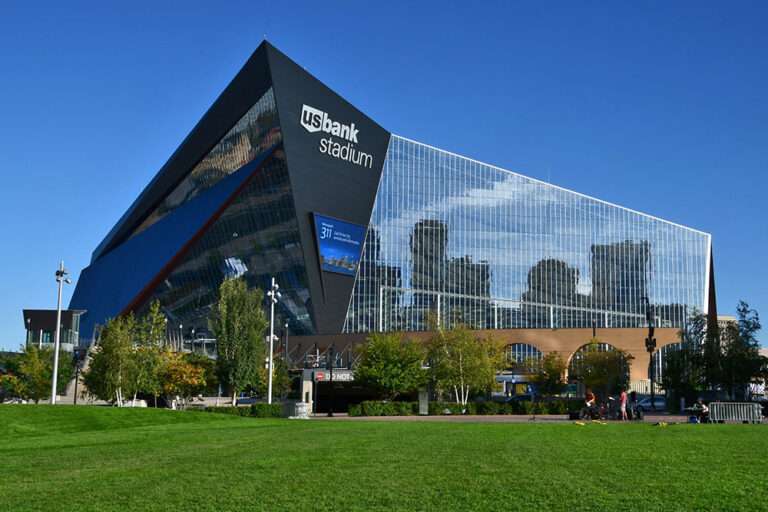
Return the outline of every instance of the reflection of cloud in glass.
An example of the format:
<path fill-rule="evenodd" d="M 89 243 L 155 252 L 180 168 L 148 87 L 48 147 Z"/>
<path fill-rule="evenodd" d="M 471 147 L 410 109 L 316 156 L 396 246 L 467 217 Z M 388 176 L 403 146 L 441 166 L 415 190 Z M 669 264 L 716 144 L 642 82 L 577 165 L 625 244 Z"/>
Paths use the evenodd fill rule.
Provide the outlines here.
<path fill-rule="evenodd" d="M 491 270 L 491 292 L 494 297 L 516 299 L 526 290 L 528 273 L 539 261 L 556 259 L 579 271 L 576 293 L 590 296 L 594 285 L 592 247 L 619 244 L 611 257 L 631 259 L 631 251 L 624 255 L 621 243 L 628 242 L 630 247 L 646 242 L 649 249 L 645 284 L 640 287 L 638 271 L 634 270 L 615 282 L 632 287 L 634 282 L 658 304 L 689 304 L 703 309 L 709 235 L 526 177 L 394 136 L 392 137 L 371 223 L 379 235 L 380 264 L 400 267 L 404 283 L 410 283 L 413 262 L 409 251 L 411 235 L 416 224 L 424 220 L 442 221 L 447 227 L 446 258 L 471 257 L 473 261 L 487 261 Z M 543 286 L 558 286 L 558 281 L 545 273 L 540 278 L 546 280 Z M 637 268 L 629 264 L 624 266 L 614 263 L 609 267 L 623 273 L 622 268 Z"/>

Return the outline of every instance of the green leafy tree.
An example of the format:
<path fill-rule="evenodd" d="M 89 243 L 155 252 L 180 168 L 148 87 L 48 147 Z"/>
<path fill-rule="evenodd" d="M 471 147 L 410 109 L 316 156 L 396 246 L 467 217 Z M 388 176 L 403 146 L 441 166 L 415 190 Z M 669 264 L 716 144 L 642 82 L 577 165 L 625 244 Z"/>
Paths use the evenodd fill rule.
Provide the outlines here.
<path fill-rule="evenodd" d="M 160 376 L 162 361 L 162 352 L 166 337 L 166 330 L 167 320 L 161 309 L 159 301 L 155 300 L 151 304 L 147 314 L 137 322 L 132 352 L 134 373 L 134 401 L 138 392 L 153 396 L 156 406 L 158 397 L 162 392 L 162 385 Z"/>
<path fill-rule="evenodd" d="M 464 326 L 459 325 L 450 329 L 437 329 L 426 345 L 430 367 L 430 377 L 437 392 L 450 394 L 456 402 L 465 407 L 472 394 L 489 391 L 494 384 L 496 373 L 502 369 L 506 364 L 503 347 L 493 339 L 480 339 Z"/>
<path fill-rule="evenodd" d="M 136 331 L 136 322 L 132 314 L 124 317 L 119 317 L 109 320 L 102 330 L 96 347 L 92 352 L 89 368 L 83 374 L 83 381 L 89 393 L 97 398 L 108 401 L 114 401 L 120 406 L 124 403 L 125 397 L 134 394 L 136 387 L 136 360 L 134 356 L 134 338 Z"/>
<path fill-rule="evenodd" d="M 702 351 L 690 346 L 682 345 L 680 349 L 667 354 L 663 362 L 662 374 L 660 384 L 669 396 L 668 404 L 672 405 L 677 403 L 682 396 L 691 403 L 695 400 L 705 381 L 703 357 Z"/>
<path fill-rule="evenodd" d="M 195 353 L 186 353 L 184 356 L 187 362 L 197 367 L 202 369 L 203 373 L 204 386 L 197 389 L 195 394 L 204 394 L 207 396 L 211 396 L 217 394 L 219 381 L 218 380 L 216 364 L 215 360 L 203 354 Z"/>
<path fill-rule="evenodd" d="M 26 347 L 19 363 L 19 377 L 23 384 L 23 389 L 25 393 L 24 398 L 32 400 L 37 404 L 41 400 L 50 398 L 52 373 L 52 364 L 47 356 L 50 355 L 52 360 L 52 351 L 49 349 L 38 349 L 33 343 Z"/>
<path fill-rule="evenodd" d="M 224 280 L 219 289 L 219 300 L 214 308 L 209 324 L 217 339 L 217 372 L 221 383 L 227 386 L 234 406 L 239 392 L 249 387 L 258 387 L 259 380 L 259 366 L 263 364 L 265 355 L 264 342 L 267 326 L 267 321 L 263 309 L 263 293 L 257 289 L 249 290 L 245 281 L 241 278 Z"/>
<path fill-rule="evenodd" d="M 746 391 L 750 383 L 758 383 L 765 378 L 768 360 L 759 354 L 760 346 L 756 336 L 761 329 L 761 325 L 757 311 L 751 309 L 747 303 L 740 301 L 737 310 L 737 321 L 727 326 L 723 335 L 721 368 L 722 374 L 721 384 L 728 390 L 733 399 L 746 399 Z"/>
<path fill-rule="evenodd" d="M 579 360 L 572 367 L 572 371 L 569 377 L 581 381 L 585 386 L 602 395 L 603 399 L 612 394 L 616 394 L 621 388 L 626 388 L 629 383 L 629 369 L 633 356 L 619 349 L 600 351 L 597 340 L 593 340 L 590 344 L 586 346 L 584 351 Z"/>
<path fill-rule="evenodd" d="M 423 368 L 423 364 L 426 354 L 422 345 L 409 339 L 404 338 L 402 334 L 394 333 L 377 333 L 368 337 L 367 341 L 360 349 L 360 356 L 354 371 L 356 381 L 377 391 L 384 399 L 391 400 L 401 395 L 413 392 L 426 383 L 427 375 Z"/>
<path fill-rule="evenodd" d="M 551 396 L 559 394 L 565 389 L 566 385 L 564 377 L 567 366 L 564 360 L 558 352 L 550 352 L 543 357 L 539 364 L 535 366 L 536 370 L 534 376 L 533 381 L 536 385 L 540 393 L 546 396 Z"/>
<path fill-rule="evenodd" d="M 33 400 L 35 403 L 50 398 L 54 356 L 52 347 L 39 348 L 33 344 L 26 346 L 16 362 L 17 373 L 15 386 L 17 391 L 22 398 Z M 57 381 L 57 394 L 63 393 L 72 375 L 73 371 L 71 358 L 65 356 L 59 358 L 59 363 Z"/>
<path fill-rule="evenodd" d="M 707 316 L 695 311 L 679 332 L 680 344 L 680 349 L 668 352 L 662 361 L 662 373 L 659 383 L 670 397 L 669 404 L 676 404 L 682 396 L 690 402 L 695 400 L 700 391 L 709 385 L 715 385 L 720 376 L 720 358 L 713 356 L 714 347 L 719 347 L 719 342 L 711 337 L 707 338 Z"/>

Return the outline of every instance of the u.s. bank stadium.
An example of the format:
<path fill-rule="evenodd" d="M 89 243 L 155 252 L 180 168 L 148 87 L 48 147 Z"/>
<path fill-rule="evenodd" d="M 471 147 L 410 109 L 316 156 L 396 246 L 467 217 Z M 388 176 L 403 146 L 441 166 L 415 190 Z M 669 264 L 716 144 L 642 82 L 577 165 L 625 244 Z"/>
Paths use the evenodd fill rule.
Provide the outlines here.
<path fill-rule="evenodd" d="M 91 264 L 81 272 L 69 309 L 83 311 L 79 325 L 80 344 L 90 345 L 99 325 L 123 312 L 142 312 L 156 299 L 169 320 L 169 339 L 187 349 L 215 353 L 215 342 L 208 328 L 208 318 L 222 280 L 242 276 L 251 287 L 268 288 L 274 276 L 283 294 L 277 306 L 279 345 L 296 368 L 317 366 L 332 344 L 340 366 L 347 366 L 355 347 L 375 331 L 402 331 L 422 338 L 432 322 L 458 321 L 485 336 L 492 336 L 507 343 L 511 361 L 534 360 L 554 350 L 573 363 L 595 333 L 603 350 L 622 349 L 634 355 L 630 378 L 637 383 L 646 379 L 694 310 L 716 315 L 711 238 L 709 234 L 388 132 L 268 43 L 264 41 L 92 254 Z M 648 318 L 655 324 L 659 350 L 652 365 L 645 347 Z"/>

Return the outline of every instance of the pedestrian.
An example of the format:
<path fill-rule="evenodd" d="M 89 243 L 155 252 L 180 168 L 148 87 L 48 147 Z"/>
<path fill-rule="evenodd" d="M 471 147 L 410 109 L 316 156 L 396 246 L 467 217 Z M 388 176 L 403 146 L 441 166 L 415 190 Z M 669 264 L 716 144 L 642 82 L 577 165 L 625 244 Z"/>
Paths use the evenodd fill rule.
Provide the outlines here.
<path fill-rule="evenodd" d="M 626 422 L 627 418 L 627 396 L 626 389 L 622 387 L 620 397 L 620 404 L 621 420 Z"/>

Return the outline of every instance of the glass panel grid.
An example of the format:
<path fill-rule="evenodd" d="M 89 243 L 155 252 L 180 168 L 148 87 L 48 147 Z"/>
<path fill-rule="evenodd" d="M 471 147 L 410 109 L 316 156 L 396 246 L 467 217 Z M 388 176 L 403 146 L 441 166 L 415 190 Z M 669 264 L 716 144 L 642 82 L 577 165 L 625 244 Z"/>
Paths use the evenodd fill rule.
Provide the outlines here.
<path fill-rule="evenodd" d="M 392 135 L 344 329 L 346 333 L 382 330 L 427 330 L 431 316 L 442 322 L 461 322 L 473 328 L 575 328 L 604 327 L 638 327 L 646 325 L 644 296 L 655 306 L 658 326 L 679 327 L 694 309 L 703 311 L 710 235 Z"/>

